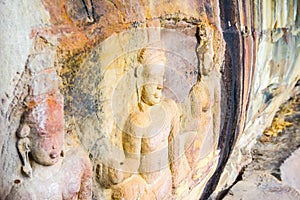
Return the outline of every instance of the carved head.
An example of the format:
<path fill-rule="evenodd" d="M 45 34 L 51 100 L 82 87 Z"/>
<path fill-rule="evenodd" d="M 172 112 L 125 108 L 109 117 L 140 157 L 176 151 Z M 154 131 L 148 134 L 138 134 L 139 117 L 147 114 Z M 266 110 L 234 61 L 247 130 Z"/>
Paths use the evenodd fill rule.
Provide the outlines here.
<path fill-rule="evenodd" d="M 200 24 L 198 28 L 198 32 L 199 44 L 197 48 L 197 52 L 199 55 L 201 64 L 200 73 L 205 76 L 206 76 L 212 71 L 214 66 L 213 59 L 214 55 L 213 42 L 213 38 L 214 30 L 209 26 L 204 24 Z"/>
<path fill-rule="evenodd" d="M 27 101 L 28 109 L 25 115 L 24 121 L 25 125 L 29 127 L 30 131 L 28 137 L 30 142 L 29 146 L 32 158 L 38 163 L 42 165 L 52 165 L 56 163 L 59 159 L 62 152 L 63 145 L 64 139 L 64 121 L 63 100 L 63 96 L 57 92 L 55 93 L 32 97 Z"/>
<path fill-rule="evenodd" d="M 146 104 L 151 106 L 159 103 L 161 100 L 163 85 L 163 75 L 164 77 L 166 59 L 164 51 L 160 49 L 150 48 L 149 47 L 141 50 L 139 54 L 139 58 L 138 58 L 141 65 L 141 73 L 140 77 L 141 81 L 140 85 L 141 95 L 141 100 Z"/>

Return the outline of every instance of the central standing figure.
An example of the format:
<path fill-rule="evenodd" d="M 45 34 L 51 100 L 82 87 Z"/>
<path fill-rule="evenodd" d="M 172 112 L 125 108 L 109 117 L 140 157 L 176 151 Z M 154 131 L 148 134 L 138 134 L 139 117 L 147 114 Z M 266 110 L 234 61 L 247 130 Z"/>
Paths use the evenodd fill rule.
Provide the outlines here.
<path fill-rule="evenodd" d="M 179 131 L 179 124 L 180 116 L 178 108 L 174 100 L 162 98 L 163 80 L 166 60 L 164 52 L 160 49 L 148 48 L 141 49 L 138 58 L 141 66 L 136 69 L 137 85 L 136 85 L 138 100 L 138 105 L 130 114 L 124 129 L 122 137 L 122 142 L 127 164 L 132 174 L 139 174 L 147 183 L 151 192 L 158 199 L 165 199 L 171 194 L 172 188 L 176 188 L 181 179 L 178 172 L 181 162 L 179 150 L 179 143 L 177 135 Z M 183 171 L 181 176 L 186 176 Z"/>

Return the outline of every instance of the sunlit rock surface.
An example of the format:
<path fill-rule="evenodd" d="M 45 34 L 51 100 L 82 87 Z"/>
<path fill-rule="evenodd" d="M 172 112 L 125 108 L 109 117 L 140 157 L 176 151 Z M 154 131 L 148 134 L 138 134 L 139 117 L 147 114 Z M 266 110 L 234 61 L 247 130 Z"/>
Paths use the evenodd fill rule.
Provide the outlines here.
<path fill-rule="evenodd" d="M 270 125 L 277 109 L 293 92 L 295 84 L 300 77 L 299 17 L 300 7 L 298 1 L 255 1 L 251 2 L 239 1 L 196 1 L 192 0 L 176 1 L 109 1 L 76 0 L 72 1 L 28 0 L 19 2 L 4 1 L 0 3 L 1 15 L 1 86 L 0 90 L 1 106 L 0 127 L 1 131 L 0 196 L 4 199 L 13 186 L 28 181 L 20 171 L 22 164 L 16 146 L 17 138 L 16 134 L 25 108 L 24 102 L 33 79 L 41 70 L 54 69 L 61 78 L 60 90 L 64 97 L 66 145 L 81 144 L 88 154 L 93 166 L 93 199 L 120 199 L 125 196 L 129 199 L 163 197 L 179 199 L 206 199 L 210 196 L 217 197 L 218 193 L 232 185 L 242 168 L 251 161 L 251 149 L 265 128 Z M 172 192 L 166 190 L 159 194 L 159 189 L 145 179 L 141 174 L 127 175 L 129 171 L 122 166 L 126 162 L 123 146 L 122 133 L 132 110 L 138 109 L 139 97 L 137 68 L 140 64 L 138 57 L 140 49 L 158 41 L 163 42 L 166 61 L 162 94 L 166 101 L 166 115 L 154 109 L 154 118 L 160 126 L 158 117 L 171 116 L 170 124 L 179 126 L 176 147 L 181 155 L 177 170 L 189 173 L 183 178 L 172 169 L 172 183 L 180 180 Z M 188 169 L 183 158 L 189 159 L 203 145 L 200 161 L 194 165 L 197 169 Z M 158 156 L 154 155 L 149 165 L 158 163 Z M 168 162 L 164 159 L 159 166 L 168 167 Z M 209 136 L 194 137 L 205 133 Z M 172 148 L 172 141 L 165 147 Z"/>
<path fill-rule="evenodd" d="M 297 175 L 297 169 L 299 169 L 299 165 L 300 161 L 299 154 L 300 150 L 298 149 L 287 159 L 281 167 L 282 180 L 285 184 L 290 185 L 290 186 L 296 188 L 299 192 L 300 190 L 300 181 L 298 176 Z"/>
<path fill-rule="evenodd" d="M 264 174 L 255 174 L 249 177 L 248 177 L 241 182 L 237 183 L 232 190 L 229 191 L 228 195 L 224 198 L 222 199 L 228 200 L 233 199 L 237 199 L 254 200 L 259 198 L 268 199 L 287 199 L 285 200 L 299 199 L 300 197 L 299 193 L 292 187 L 291 187 L 284 185 L 274 177 L 272 175 Z"/>
<path fill-rule="evenodd" d="M 236 145 L 222 175 L 218 185 L 219 191 L 223 187 L 229 186 L 233 183 L 242 167 L 251 161 L 251 148 L 266 127 L 270 125 L 274 115 L 280 104 L 287 100 L 294 89 L 299 76 L 299 6 L 296 2 L 292 3 L 281 1 L 275 4 L 270 1 L 264 1 L 260 2 L 253 2 L 253 4 L 244 4 L 240 2 L 238 8 L 242 14 L 240 17 L 241 22 L 242 44 L 246 47 L 242 50 L 245 54 L 243 59 L 245 72 L 244 77 L 248 76 L 249 86 L 249 90 L 246 90 L 243 96 L 248 99 L 245 107 L 247 111 L 240 117 L 245 119 L 245 123 L 240 131 Z M 252 17 L 247 17 L 249 11 Z M 269 10 L 273 5 L 274 9 Z M 223 14 L 226 16 L 226 9 Z M 245 31 L 246 26 L 248 31 Z"/>
<path fill-rule="evenodd" d="M 295 173 L 295 170 L 299 162 L 297 154 L 298 148 L 300 141 L 300 134 L 299 125 L 300 127 L 299 114 L 300 107 L 299 94 L 300 90 L 295 90 L 296 94 L 290 99 L 282 105 L 281 105 L 274 118 L 270 127 L 265 130 L 263 135 L 259 136 L 259 140 L 251 149 L 252 162 L 243 167 L 235 181 L 228 190 L 225 190 L 218 195 L 219 198 L 232 199 L 258 199 L 262 197 L 265 199 L 299 199 L 299 190 L 297 190 L 297 183 L 298 177 Z"/>

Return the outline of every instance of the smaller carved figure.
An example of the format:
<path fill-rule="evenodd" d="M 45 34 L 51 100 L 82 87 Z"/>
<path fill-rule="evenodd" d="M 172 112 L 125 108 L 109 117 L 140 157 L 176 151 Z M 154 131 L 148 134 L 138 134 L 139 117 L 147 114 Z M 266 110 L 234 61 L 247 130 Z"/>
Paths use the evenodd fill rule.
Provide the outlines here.
<path fill-rule="evenodd" d="M 209 109 L 211 106 L 210 95 L 208 87 L 203 81 L 199 80 L 193 87 L 189 95 L 191 103 L 191 123 L 190 125 L 193 130 L 196 130 L 196 134 L 192 135 L 189 142 L 187 144 L 186 151 L 186 155 L 188 159 L 191 169 L 195 169 L 200 160 L 203 156 L 201 150 L 203 147 L 203 140 L 208 136 L 208 132 L 212 131 L 212 122 L 211 124 L 212 117 Z M 212 137 L 212 135 L 208 137 Z"/>
<path fill-rule="evenodd" d="M 26 103 L 28 109 L 24 112 L 19 131 L 17 133 L 18 138 L 17 147 L 21 158 L 22 166 L 21 170 L 25 177 L 21 182 L 14 185 L 10 193 L 6 198 L 7 200 L 34 199 L 51 199 L 55 200 L 60 199 L 80 199 L 84 200 L 91 199 L 91 178 L 92 170 L 90 160 L 80 145 L 72 146 L 64 145 L 64 125 L 63 96 L 57 91 L 36 96 L 28 96 Z"/>
<path fill-rule="evenodd" d="M 197 52 L 199 56 L 200 65 L 198 71 L 198 79 L 196 83 L 192 88 L 189 95 L 191 109 L 190 128 L 196 133 L 191 136 L 187 142 L 186 153 L 191 169 L 194 169 L 192 177 L 196 184 L 200 180 L 204 172 L 208 170 L 206 166 L 211 166 L 214 154 L 217 152 L 217 145 L 220 127 L 220 84 L 219 82 L 221 78 L 217 70 L 213 61 L 214 53 L 212 43 L 212 39 L 213 31 L 203 25 L 199 28 L 199 45 L 197 49 Z"/>
<path fill-rule="evenodd" d="M 211 27 L 207 26 L 208 27 L 202 27 L 203 34 L 199 36 L 201 41 L 205 41 L 203 45 L 201 42 L 197 50 L 200 58 L 200 68 L 199 68 L 201 75 L 200 74 L 202 84 L 207 88 L 208 92 L 207 91 L 206 101 L 203 103 L 207 105 L 207 109 L 203 109 L 203 114 L 202 121 L 206 126 L 207 137 L 204 139 L 201 152 L 201 157 L 203 158 L 209 154 L 217 151 L 217 146 L 219 135 L 221 123 L 221 104 L 220 106 L 221 98 L 221 80 L 220 67 L 218 63 L 215 63 L 215 59 L 216 55 L 213 48 L 213 37 L 214 31 Z M 203 98 L 200 100 L 204 100 Z"/>

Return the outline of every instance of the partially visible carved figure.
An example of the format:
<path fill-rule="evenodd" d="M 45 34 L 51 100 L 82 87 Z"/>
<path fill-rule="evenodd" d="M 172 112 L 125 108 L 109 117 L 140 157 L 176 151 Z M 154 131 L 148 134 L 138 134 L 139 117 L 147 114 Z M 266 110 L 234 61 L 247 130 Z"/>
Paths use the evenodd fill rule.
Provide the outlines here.
<path fill-rule="evenodd" d="M 190 125 L 192 130 L 195 130 L 196 133 L 192 135 L 189 142 L 187 143 L 186 154 L 191 168 L 196 169 L 200 161 L 204 157 L 203 152 L 203 146 L 205 145 L 203 140 L 208 137 L 212 137 L 212 133 L 211 135 L 213 129 L 212 124 L 212 117 L 210 109 L 211 105 L 210 93 L 208 87 L 206 83 L 200 80 L 199 79 L 193 87 L 189 95 L 190 100 L 191 104 L 191 121 Z"/>
<path fill-rule="evenodd" d="M 212 37 L 213 31 L 202 25 L 199 30 L 199 45 L 197 49 L 197 52 L 199 56 L 200 64 L 198 71 L 198 80 L 191 90 L 189 97 L 191 105 L 191 114 L 190 125 L 192 129 L 196 131 L 196 132 L 187 144 L 186 154 L 191 168 L 194 169 L 192 177 L 196 182 L 201 180 L 204 175 L 211 165 L 211 161 L 214 155 L 217 151 L 218 135 L 219 137 L 221 112 L 220 107 L 220 74 L 216 71 L 218 70 L 213 61 L 214 51 L 213 53 Z"/>
<path fill-rule="evenodd" d="M 137 83 L 138 105 L 130 114 L 126 123 L 122 137 L 122 141 L 126 159 L 125 162 L 130 173 L 129 178 L 114 188 L 113 195 L 117 196 L 123 193 L 119 199 L 123 198 L 127 199 L 164 199 L 169 198 L 172 193 L 180 184 L 188 175 L 190 169 L 184 155 L 180 155 L 180 146 L 178 138 L 180 113 L 176 104 L 172 99 L 162 99 L 163 79 L 165 68 L 165 56 L 162 50 L 150 48 L 145 48 L 140 51 L 138 59 L 142 66 L 138 67 L 136 74 L 138 79 Z M 126 196 L 125 191 L 135 191 L 135 194 Z"/>
<path fill-rule="evenodd" d="M 206 86 L 209 92 L 209 96 L 207 98 L 207 103 L 208 109 L 203 116 L 205 117 L 201 120 L 205 123 L 209 122 L 212 129 L 209 128 L 208 137 L 206 137 L 203 143 L 201 157 L 205 157 L 212 152 L 216 152 L 217 148 L 221 123 L 221 79 L 220 68 L 219 63 L 214 62 L 216 54 L 214 53 L 213 44 L 213 38 L 214 30 L 209 26 L 205 28 L 201 26 L 203 34 L 200 34 L 200 40 L 204 42 L 205 45 L 201 45 L 201 41 L 197 51 L 200 56 L 200 63 L 201 81 L 206 84 Z"/>
<path fill-rule="evenodd" d="M 90 160 L 80 145 L 70 146 L 64 144 L 64 123 L 63 96 L 56 90 L 42 90 L 50 93 L 40 93 L 36 95 L 31 95 L 26 99 L 27 108 L 25 112 L 17 135 L 19 139 L 17 145 L 20 155 L 22 163 L 22 171 L 26 177 L 19 183 L 13 186 L 12 190 L 6 199 L 10 200 L 29 199 L 63 199 L 67 200 L 72 199 L 83 199 L 81 200 L 91 199 L 91 178 L 92 170 Z M 46 71 L 46 75 L 51 76 L 51 72 Z"/>

